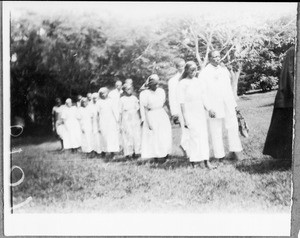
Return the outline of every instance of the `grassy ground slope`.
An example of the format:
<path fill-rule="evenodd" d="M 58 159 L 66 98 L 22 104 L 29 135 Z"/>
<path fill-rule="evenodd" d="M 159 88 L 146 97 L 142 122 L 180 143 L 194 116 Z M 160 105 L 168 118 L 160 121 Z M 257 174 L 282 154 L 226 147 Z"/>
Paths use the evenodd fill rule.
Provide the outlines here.
<path fill-rule="evenodd" d="M 25 181 L 20 185 L 13 188 L 13 199 L 15 205 L 31 196 L 34 200 L 25 206 L 15 211 L 21 213 L 30 212 L 34 213 L 51 212 L 148 212 L 215 212 L 219 211 L 236 212 L 254 211 L 267 212 L 289 212 L 291 192 L 291 169 L 285 164 L 261 154 L 272 114 L 275 92 L 242 96 L 238 104 L 250 128 L 250 138 L 241 138 L 244 149 L 243 160 L 235 163 L 222 162 L 216 170 L 208 170 L 204 168 L 191 168 L 179 149 L 180 129 L 173 128 L 173 155 L 167 163 L 159 166 L 152 164 L 140 164 L 135 161 L 113 162 L 107 163 L 100 159 L 86 159 L 82 154 L 60 153 L 55 151 L 59 148 L 59 143 L 51 138 L 18 138 L 13 141 L 13 148 L 21 148 L 24 152 L 12 155 L 13 164 L 21 167 L 25 173 Z M 20 175 L 16 170 L 13 175 L 13 180 L 17 180 Z"/>

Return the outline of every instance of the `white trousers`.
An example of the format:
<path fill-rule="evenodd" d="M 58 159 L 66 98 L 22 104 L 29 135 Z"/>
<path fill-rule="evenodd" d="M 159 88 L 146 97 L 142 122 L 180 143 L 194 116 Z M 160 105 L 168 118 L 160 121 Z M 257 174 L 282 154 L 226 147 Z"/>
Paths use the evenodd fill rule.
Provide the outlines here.
<path fill-rule="evenodd" d="M 231 152 L 238 152 L 242 151 L 242 147 L 241 142 L 239 136 L 238 124 L 237 119 L 235 115 L 228 115 L 224 118 L 210 118 L 208 119 L 210 132 L 211 136 L 213 151 L 215 159 L 216 158 L 221 158 L 225 156 L 224 146 L 223 141 L 223 125 L 225 125 L 225 127 L 227 134 L 228 138 L 229 150 Z"/>

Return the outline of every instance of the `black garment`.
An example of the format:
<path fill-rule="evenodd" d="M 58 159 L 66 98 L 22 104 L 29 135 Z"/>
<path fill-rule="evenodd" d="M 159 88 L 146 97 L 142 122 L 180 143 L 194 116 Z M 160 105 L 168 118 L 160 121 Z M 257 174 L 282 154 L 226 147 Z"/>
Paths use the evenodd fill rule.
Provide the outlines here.
<path fill-rule="evenodd" d="M 294 94 L 293 90 L 294 84 L 294 66 L 295 48 L 292 46 L 286 53 L 280 77 L 278 84 L 278 90 L 275 99 L 273 112 L 271 121 L 265 144 L 263 151 L 263 154 L 267 155 L 271 155 L 274 159 L 281 159 L 292 160 L 292 149 L 293 127 L 293 98 Z"/>
<path fill-rule="evenodd" d="M 270 126 L 267 136 L 263 152 L 263 154 L 271 156 L 276 159 L 283 159 L 292 160 L 292 149 L 293 127 L 293 108 L 274 108 Z"/>

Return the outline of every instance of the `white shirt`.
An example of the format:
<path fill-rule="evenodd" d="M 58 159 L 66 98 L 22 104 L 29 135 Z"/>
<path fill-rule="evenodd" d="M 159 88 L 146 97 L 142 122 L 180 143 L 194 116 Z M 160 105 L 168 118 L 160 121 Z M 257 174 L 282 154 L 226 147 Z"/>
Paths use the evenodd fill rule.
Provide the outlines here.
<path fill-rule="evenodd" d="M 119 120 L 119 115 L 120 111 L 119 113 L 120 96 L 122 92 L 122 90 L 120 91 L 116 88 L 112 90 L 111 90 L 108 95 L 108 98 L 111 99 L 114 109 L 116 110 L 117 120 Z"/>
<path fill-rule="evenodd" d="M 176 75 L 171 78 L 168 82 L 169 96 L 169 103 L 171 114 L 172 116 L 181 114 L 180 113 L 180 105 L 178 101 L 178 97 L 177 96 L 179 79 L 181 75 L 182 74 L 178 73 Z"/>
<path fill-rule="evenodd" d="M 216 118 L 224 118 L 226 112 L 231 114 L 235 113 L 235 108 L 237 105 L 233 93 L 231 85 L 230 74 L 226 67 L 218 66 L 216 67 L 210 64 L 209 64 L 200 72 L 198 79 L 204 82 L 207 97 L 211 108 L 216 114 Z"/>

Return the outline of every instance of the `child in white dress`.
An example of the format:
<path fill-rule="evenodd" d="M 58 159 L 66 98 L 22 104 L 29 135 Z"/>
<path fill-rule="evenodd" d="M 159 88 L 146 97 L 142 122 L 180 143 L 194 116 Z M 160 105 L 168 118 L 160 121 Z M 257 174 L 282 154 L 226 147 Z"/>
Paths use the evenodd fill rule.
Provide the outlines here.
<path fill-rule="evenodd" d="M 80 122 L 82 134 L 81 137 L 81 144 L 82 152 L 87 153 L 87 155 L 91 156 L 91 152 L 93 151 L 93 128 L 94 116 L 93 112 L 89 106 L 88 107 L 89 102 L 87 98 L 82 98 L 81 101 L 81 107 L 78 109 L 79 111 Z"/>
<path fill-rule="evenodd" d="M 110 153 L 109 158 L 114 158 L 115 153 L 119 152 L 120 147 L 119 146 L 119 125 L 118 127 L 119 119 L 119 111 L 117 105 L 111 100 L 113 99 L 108 98 L 108 89 L 105 87 L 99 89 L 99 96 L 100 98 L 97 103 L 98 121 L 98 128 L 100 135 L 103 139 L 102 148 L 102 152 L 106 153 Z"/>
<path fill-rule="evenodd" d="M 123 88 L 124 88 L 123 95 L 120 100 L 120 120 L 121 130 L 123 142 L 123 152 L 126 157 L 131 157 L 136 158 L 140 154 L 141 140 L 141 122 L 139 112 L 139 102 L 136 96 L 132 95 L 133 91 L 133 87 L 129 84 L 125 84 Z"/>
<path fill-rule="evenodd" d="M 77 152 L 77 149 L 80 148 L 81 144 L 81 132 L 79 120 L 80 117 L 76 106 L 72 106 L 72 101 L 69 97 L 66 101 L 66 106 L 63 111 L 62 114 L 62 119 L 65 127 L 66 133 L 65 139 L 64 142 L 64 148 L 67 149 L 71 149 L 73 153 L 74 152 Z"/>

